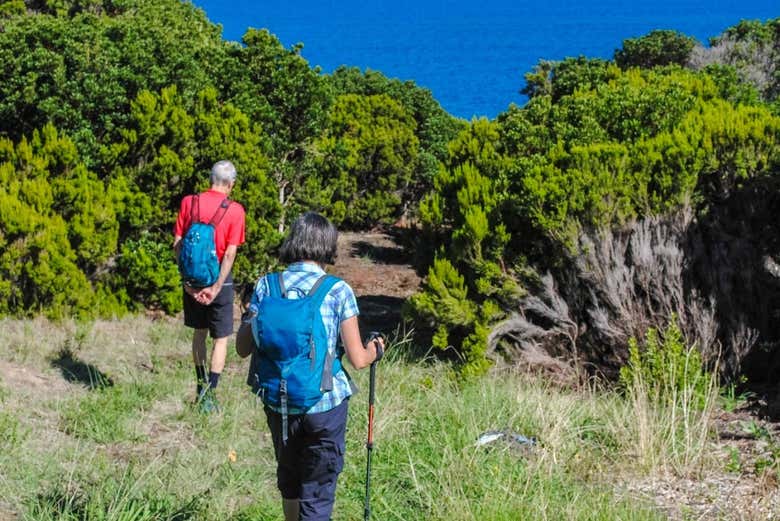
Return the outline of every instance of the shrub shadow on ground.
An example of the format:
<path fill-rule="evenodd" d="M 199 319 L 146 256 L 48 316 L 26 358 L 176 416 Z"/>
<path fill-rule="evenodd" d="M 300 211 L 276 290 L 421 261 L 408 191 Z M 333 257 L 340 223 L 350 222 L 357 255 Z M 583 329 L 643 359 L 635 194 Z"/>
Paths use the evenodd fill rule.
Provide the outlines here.
<path fill-rule="evenodd" d="M 396 330 L 402 322 L 402 315 L 401 310 L 405 299 L 401 298 L 382 295 L 368 295 L 357 298 L 358 306 L 360 310 L 359 321 L 361 332 L 366 334 L 370 331 L 379 331 L 385 334 L 388 334 Z"/>
<path fill-rule="evenodd" d="M 408 265 L 410 262 L 409 254 L 400 246 L 389 246 L 373 244 L 367 241 L 356 241 L 352 243 L 352 249 L 351 253 L 353 256 L 366 257 L 376 264 L 389 264 Z"/>
<path fill-rule="evenodd" d="M 74 354 L 69 345 L 66 344 L 56 355 L 51 361 L 52 367 L 59 369 L 63 378 L 67 381 L 73 383 L 79 383 L 91 390 L 111 387 L 115 384 L 112 379 L 93 365 L 79 360 Z"/>

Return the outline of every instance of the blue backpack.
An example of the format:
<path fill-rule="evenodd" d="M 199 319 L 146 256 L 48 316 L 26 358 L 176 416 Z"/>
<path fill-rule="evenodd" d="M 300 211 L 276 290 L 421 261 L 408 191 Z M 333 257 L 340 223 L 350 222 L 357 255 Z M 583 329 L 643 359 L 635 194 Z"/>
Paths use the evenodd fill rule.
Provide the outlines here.
<path fill-rule="evenodd" d="M 253 331 L 258 349 L 253 357 L 250 377 L 254 376 L 253 391 L 260 396 L 265 404 L 281 409 L 283 441 L 287 440 L 287 417 L 289 408 L 305 411 L 317 403 L 326 391 L 332 390 L 332 377 L 342 369 L 341 361 L 329 352 L 327 332 L 320 312 L 321 304 L 328 293 L 341 279 L 331 275 L 324 275 L 318 279 L 306 295 L 297 299 L 288 299 L 282 275 L 278 273 L 267 274 L 266 281 L 270 293 L 261 300 L 257 316 L 254 320 Z"/>
<path fill-rule="evenodd" d="M 199 196 L 195 195 L 191 204 L 191 224 L 181 242 L 181 247 L 179 255 L 179 272 L 184 283 L 193 287 L 202 288 L 213 285 L 218 279 L 220 266 L 216 251 L 215 232 L 217 226 L 225 216 L 230 205 L 230 201 L 226 197 L 222 202 L 212 218 L 208 223 L 200 223 Z"/>

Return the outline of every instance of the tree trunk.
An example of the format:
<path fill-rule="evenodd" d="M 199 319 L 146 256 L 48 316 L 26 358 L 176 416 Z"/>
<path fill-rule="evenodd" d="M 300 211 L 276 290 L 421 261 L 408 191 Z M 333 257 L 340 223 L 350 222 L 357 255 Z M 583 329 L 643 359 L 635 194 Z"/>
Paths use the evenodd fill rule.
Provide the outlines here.
<path fill-rule="evenodd" d="M 278 227 L 278 233 L 283 234 L 285 230 L 285 191 L 287 183 L 281 182 L 279 186 L 279 201 L 281 209 L 280 219 Z"/>

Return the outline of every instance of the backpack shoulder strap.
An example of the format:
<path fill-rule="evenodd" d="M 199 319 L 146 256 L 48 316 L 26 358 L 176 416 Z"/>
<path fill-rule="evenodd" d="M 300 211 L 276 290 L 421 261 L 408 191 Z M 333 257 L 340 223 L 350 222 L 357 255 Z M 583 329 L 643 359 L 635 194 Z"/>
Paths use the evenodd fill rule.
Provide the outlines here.
<path fill-rule="evenodd" d="M 229 207 L 232 202 L 226 197 L 225 197 L 216 211 L 212 218 L 209 222 L 209 224 L 215 227 L 219 224 L 226 214 Z"/>
<path fill-rule="evenodd" d="M 191 196 L 190 209 L 190 226 L 198 222 L 200 217 L 199 198 L 199 194 L 195 194 Z"/>
<path fill-rule="evenodd" d="M 269 290 L 269 296 L 276 298 L 286 298 L 286 290 L 284 285 L 283 276 L 281 273 L 274 272 L 276 273 L 271 273 L 266 276 L 266 280 Z"/>
<path fill-rule="evenodd" d="M 312 287 L 307 297 L 312 299 L 312 312 L 319 311 L 323 301 L 334 285 L 341 281 L 341 279 L 332 275 L 327 274 L 320 277 Z M 334 364 L 336 359 L 335 350 L 327 349 L 321 375 L 320 384 L 320 389 L 324 391 L 332 391 L 333 387 L 333 378 Z M 315 357 L 313 353 L 311 356 L 313 363 Z"/>
<path fill-rule="evenodd" d="M 341 279 L 332 275 L 325 274 L 318 279 L 312 287 L 307 296 L 307 297 L 312 299 L 315 307 L 319 307 L 327 294 L 328 294 L 335 284 L 341 281 Z"/>

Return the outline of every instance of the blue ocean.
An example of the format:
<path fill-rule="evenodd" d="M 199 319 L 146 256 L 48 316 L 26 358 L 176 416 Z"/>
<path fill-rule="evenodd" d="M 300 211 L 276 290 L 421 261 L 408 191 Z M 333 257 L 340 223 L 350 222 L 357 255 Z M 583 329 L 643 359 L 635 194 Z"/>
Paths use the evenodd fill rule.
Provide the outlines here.
<path fill-rule="evenodd" d="M 387 76 L 413 81 L 429 89 L 447 111 L 459 117 L 486 116 L 493 118 L 513 103 L 522 104 L 527 100 L 518 92 L 524 86 L 524 76 L 540 59 L 557 60 L 572 56 L 611 58 L 624 39 L 643 35 L 654 29 L 673 29 L 694 37 L 702 43 L 743 19 L 765 20 L 780 16 L 780 2 L 776 0 L 703 1 L 685 0 L 663 0 L 635 2 L 617 0 L 530 2 L 499 0 L 468 1 L 464 0 L 299 0 L 295 1 L 217 0 L 194 0 L 195 5 L 204 9 L 212 21 L 222 24 L 224 38 L 239 41 L 248 27 L 267 28 L 287 46 L 300 42 L 304 44 L 302 54 L 310 63 L 329 73 L 342 64 L 381 71 Z"/>

